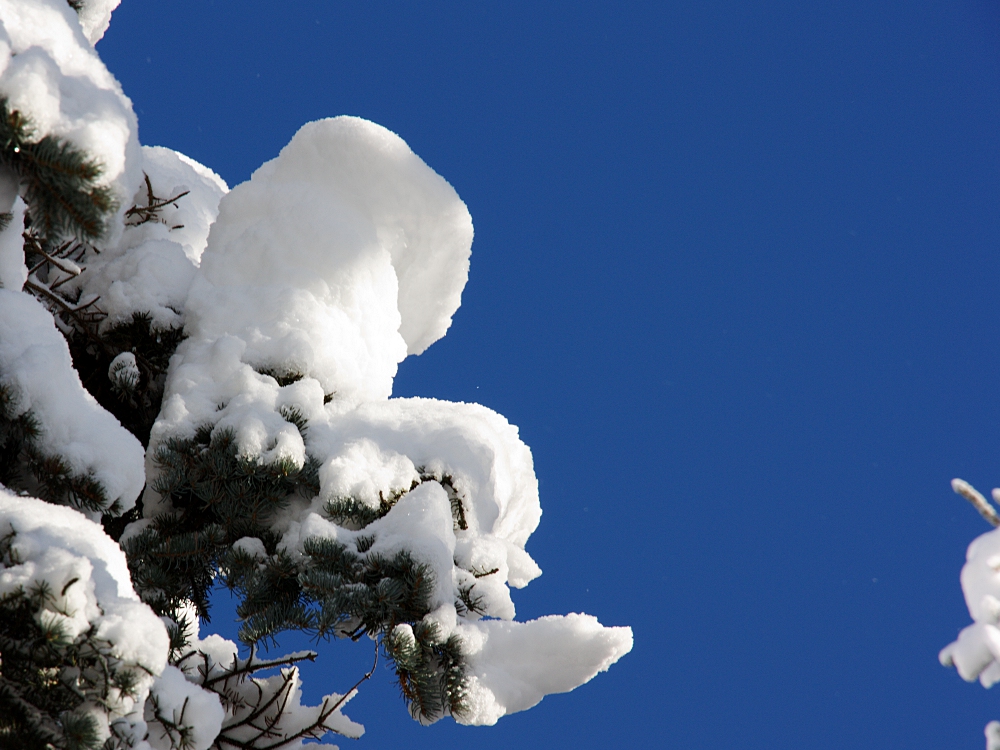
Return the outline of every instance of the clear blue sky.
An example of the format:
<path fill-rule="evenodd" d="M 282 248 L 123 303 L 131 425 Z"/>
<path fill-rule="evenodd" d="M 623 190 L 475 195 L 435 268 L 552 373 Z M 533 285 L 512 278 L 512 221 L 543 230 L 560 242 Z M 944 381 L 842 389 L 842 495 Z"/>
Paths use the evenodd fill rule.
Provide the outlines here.
<path fill-rule="evenodd" d="M 483 402 L 515 422 L 534 453 L 545 515 L 528 548 L 546 574 L 515 596 L 520 618 L 582 610 L 635 629 L 635 651 L 591 683 L 487 729 L 464 729 L 446 721 L 425 730 L 409 720 L 384 669 L 347 711 L 369 729 L 356 748 L 609 748 L 983 748 L 982 726 L 1000 715 L 1000 692 L 969 685 L 937 664 L 937 652 L 969 621 L 957 579 L 966 545 L 987 526 L 947 485 L 957 475 L 986 490 L 1000 482 L 1000 137 L 1000 10 L 987 0 L 550 3 L 123 1 L 98 49 L 135 104 L 142 142 L 184 151 L 235 184 L 280 150 L 304 121 L 344 113 L 367 117 L 399 133 L 468 202 L 476 227 L 470 281 L 449 336 L 401 367 L 396 393 Z M 370 655 L 366 647 L 336 642 L 306 679 L 311 692 L 351 685 Z"/>

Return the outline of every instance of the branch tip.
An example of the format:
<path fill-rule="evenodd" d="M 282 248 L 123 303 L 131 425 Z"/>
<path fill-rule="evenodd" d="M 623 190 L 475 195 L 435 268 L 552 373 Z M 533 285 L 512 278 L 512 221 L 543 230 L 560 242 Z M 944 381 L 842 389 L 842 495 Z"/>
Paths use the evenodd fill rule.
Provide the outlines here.
<path fill-rule="evenodd" d="M 976 509 L 984 519 L 994 527 L 1000 526 L 1000 516 L 997 512 L 984 496 L 968 483 L 961 479 L 955 478 L 951 483 L 953 491 L 967 499 Z M 995 501 L 1000 502 L 1000 488 L 993 490 L 992 494 Z"/>

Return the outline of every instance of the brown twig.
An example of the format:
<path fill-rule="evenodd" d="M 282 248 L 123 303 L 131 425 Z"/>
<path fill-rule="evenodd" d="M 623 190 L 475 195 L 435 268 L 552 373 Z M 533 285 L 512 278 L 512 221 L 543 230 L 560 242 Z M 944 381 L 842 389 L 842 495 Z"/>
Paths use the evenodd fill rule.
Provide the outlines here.
<path fill-rule="evenodd" d="M 976 509 L 985 520 L 995 527 L 1000 526 L 1000 516 L 986 498 L 968 483 L 961 479 L 957 478 L 952 480 L 952 488 L 954 492 L 966 498 Z M 999 494 L 997 490 L 994 490 L 994 499 Z"/>

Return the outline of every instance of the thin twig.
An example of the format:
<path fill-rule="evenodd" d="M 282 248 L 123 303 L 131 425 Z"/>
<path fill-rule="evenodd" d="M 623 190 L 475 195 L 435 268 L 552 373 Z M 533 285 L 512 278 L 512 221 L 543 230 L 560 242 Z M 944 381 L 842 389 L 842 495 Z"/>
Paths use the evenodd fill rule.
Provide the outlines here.
<path fill-rule="evenodd" d="M 24 282 L 25 287 L 36 293 L 44 296 L 58 305 L 64 313 L 68 315 L 76 321 L 80 328 L 81 333 L 83 333 L 107 350 L 106 346 L 101 339 L 90 332 L 88 324 L 80 317 L 79 313 L 94 304 L 97 300 L 92 300 L 86 304 L 77 307 L 73 307 L 58 295 L 43 285 L 33 281 L 30 278 Z"/>
<path fill-rule="evenodd" d="M 39 245 L 32 249 L 41 255 L 50 263 L 66 273 L 71 274 L 71 276 L 75 276 L 79 275 L 81 271 L 70 268 L 65 266 L 59 262 L 59 259 L 45 252 Z"/>
<path fill-rule="evenodd" d="M 208 687 L 216 682 L 240 675 L 280 666 L 290 666 L 301 661 L 315 661 L 317 654 L 309 650 L 304 654 L 292 655 L 269 661 L 253 661 L 253 656 L 242 666 L 202 682 L 203 686 Z"/>
<path fill-rule="evenodd" d="M 985 520 L 995 527 L 1000 526 L 1000 516 L 990 503 L 986 500 L 984 496 L 980 493 L 968 483 L 961 479 L 957 478 L 952 480 L 952 488 L 954 492 L 966 498 L 976 509 Z M 997 490 L 994 490 L 994 499 L 999 494 Z"/>
<path fill-rule="evenodd" d="M 157 212 L 169 205 L 177 207 L 175 202 L 185 196 L 191 191 L 184 191 L 170 198 L 164 199 L 157 198 L 154 194 L 149 176 L 144 175 L 147 192 L 147 206 L 134 205 L 124 213 L 127 226 L 138 226 L 148 222 L 157 221 L 164 223 L 163 219 L 157 216 Z M 139 216 L 139 220 L 133 223 L 129 223 L 129 219 Z M 171 228 L 182 228 L 182 224 Z"/>

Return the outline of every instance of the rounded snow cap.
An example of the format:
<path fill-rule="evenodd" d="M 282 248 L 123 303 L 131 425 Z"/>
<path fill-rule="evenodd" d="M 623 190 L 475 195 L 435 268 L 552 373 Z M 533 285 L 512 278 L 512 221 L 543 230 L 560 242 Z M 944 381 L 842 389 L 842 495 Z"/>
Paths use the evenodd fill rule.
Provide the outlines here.
<path fill-rule="evenodd" d="M 399 332 L 406 344 L 408 354 L 419 354 L 447 332 L 467 280 L 473 233 L 472 219 L 466 206 L 449 183 L 424 163 L 399 136 L 379 125 L 357 117 L 344 116 L 310 122 L 301 128 L 277 158 L 261 166 L 250 182 L 271 184 L 270 198 L 284 205 L 260 208 L 266 213 L 293 213 L 304 225 L 317 223 L 317 210 L 351 214 L 368 226 L 354 230 L 360 235 L 374 230 L 376 243 L 389 254 L 398 284 L 397 304 L 400 317 Z M 223 204 L 222 216 L 213 229 L 210 244 L 218 249 L 253 233 L 262 216 L 258 211 L 227 211 L 224 204 L 244 198 L 239 187 Z M 347 238 L 327 237 L 328 251 L 338 252 L 329 246 L 343 243 Z"/>

